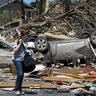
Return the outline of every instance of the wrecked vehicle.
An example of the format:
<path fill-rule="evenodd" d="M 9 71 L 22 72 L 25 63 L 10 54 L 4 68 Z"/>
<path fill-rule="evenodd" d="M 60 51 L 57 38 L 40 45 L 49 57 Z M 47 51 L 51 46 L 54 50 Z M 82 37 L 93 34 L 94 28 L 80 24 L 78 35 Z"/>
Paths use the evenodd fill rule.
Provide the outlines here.
<path fill-rule="evenodd" d="M 32 35 L 30 34 L 28 41 L 29 42 L 34 41 L 35 43 L 35 47 L 36 47 L 34 51 L 38 51 L 42 53 L 44 55 L 45 63 L 49 66 L 54 63 L 55 64 L 57 64 L 61 62 L 64 63 L 64 64 L 70 62 L 68 61 L 72 61 L 74 66 L 78 66 L 77 65 L 82 63 L 84 64 L 93 63 L 95 62 L 95 58 L 96 54 L 95 55 L 96 41 L 95 43 L 96 39 L 96 32 L 93 32 L 90 36 L 90 40 L 89 38 L 79 39 L 62 40 L 58 40 L 52 41 L 47 40 L 45 36 L 42 34 L 36 34 Z M 8 43 L 7 45 L 9 45 Z M 66 62 L 67 61 L 69 62 Z"/>
<path fill-rule="evenodd" d="M 48 55 L 47 53 L 46 57 L 51 59 L 46 59 L 47 63 L 56 63 L 54 64 L 62 62 L 64 63 L 65 60 L 71 60 L 74 64 L 74 66 L 77 66 L 77 63 L 81 63 L 82 59 L 84 62 L 82 63 L 89 63 L 94 62 L 94 58 L 93 60 L 94 56 L 93 49 L 90 47 L 93 47 L 89 44 L 90 42 L 86 39 L 75 39 L 77 40 L 72 40 L 54 41 L 49 42 L 50 49 L 49 50 Z"/>
<path fill-rule="evenodd" d="M 61 40 L 51 41 L 47 41 L 45 37 L 42 37 L 42 36 L 36 39 L 35 41 L 35 45 L 38 51 L 42 52 L 45 58 L 45 63 L 46 61 L 47 65 L 51 65 L 52 63 L 56 64 L 61 62 L 64 63 L 65 63 L 66 60 L 71 61 L 73 62 L 74 66 L 76 66 L 80 63 L 87 64 L 96 62 L 95 61 L 95 55 L 96 57 L 95 51 L 96 45 L 95 40 L 96 42 L 95 37 L 95 35 L 96 33 L 92 33 L 92 36 L 91 34 L 90 39 L 88 38 L 84 39 L 80 39 L 66 40 Z"/>

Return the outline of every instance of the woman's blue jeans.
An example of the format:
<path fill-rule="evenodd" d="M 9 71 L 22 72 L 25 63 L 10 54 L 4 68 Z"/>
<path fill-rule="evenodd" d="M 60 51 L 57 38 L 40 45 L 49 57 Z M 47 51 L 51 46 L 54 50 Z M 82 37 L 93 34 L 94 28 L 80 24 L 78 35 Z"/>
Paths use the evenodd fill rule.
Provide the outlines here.
<path fill-rule="evenodd" d="M 22 61 L 15 61 L 13 60 L 14 63 L 17 71 L 17 76 L 15 84 L 15 91 L 20 90 L 18 91 L 22 91 L 22 84 L 24 75 L 23 64 L 22 66 Z"/>

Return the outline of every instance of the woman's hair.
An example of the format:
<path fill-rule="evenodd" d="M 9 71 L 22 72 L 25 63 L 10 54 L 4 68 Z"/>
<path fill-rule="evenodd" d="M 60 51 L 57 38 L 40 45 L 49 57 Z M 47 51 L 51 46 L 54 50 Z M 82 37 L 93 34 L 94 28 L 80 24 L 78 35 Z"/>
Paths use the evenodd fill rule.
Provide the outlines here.
<path fill-rule="evenodd" d="M 27 29 L 21 31 L 21 36 L 24 36 L 25 34 L 29 34 L 29 30 L 25 30 Z"/>

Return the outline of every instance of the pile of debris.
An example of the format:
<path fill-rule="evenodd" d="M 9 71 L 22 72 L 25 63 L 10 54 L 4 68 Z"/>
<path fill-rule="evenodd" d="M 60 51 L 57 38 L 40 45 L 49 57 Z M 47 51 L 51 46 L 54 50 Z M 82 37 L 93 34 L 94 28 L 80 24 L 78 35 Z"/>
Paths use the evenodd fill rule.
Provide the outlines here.
<path fill-rule="evenodd" d="M 8 34 L 12 35 L 13 33 L 15 34 L 16 29 L 21 28 L 26 29 L 30 29 L 30 32 L 33 34 L 37 34 L 41 33 L 47 36 L 49 39 L 50 41 L 50 37 L 52 39 L 63 39 L 80 38 L 86 38 L 87 35 L 87 38 L 90 34 L 96 30 L 96 7 L 95 9 L 96 2 L 95 0 L 91 0 L 91 2 L 90 3 L 86 3 L 86 1 L 83 5 L 77 6 L 73 8 L 67 12 L 63 12 L 62 7 L 57 3 L 45 13 L 43 13 L 40 15 L 30 19 L 28 22 L 29 23 L 23 23 L 21 24 L 19 19 L 15 19 L 15 20 L 4 25 L 4 28 L 0 28 L 1 29 L 5 31 L 2 31 L 2 33 L 5 37 L 5 33 L 8 39 Z M 56 9 L 55 13 L 54 10 L 54 9 Z M 10 37 L 12 37 L 11 35 Z"/>
<path fill-rule="evenodd" d="M 23 85 L 23 88 L 28 89 L 28 88 L 31 89 L 45 89 L 51 91 L 48 89 L 54 90 L 55 88 L 56 92 L 71 93 L 88 93 L 93 94 L 91 93 L 96 93 L 96 70 L 91 68 L 77 68 L 71 69 L 67 68 L 63 69 L 62 67 L 62 69 L 56 68 L 47 68 L 43 66 L 42 65 L 42 64 L 38 65 L 35 67 L 39 67 L 39 69 L 40 70 L 36 70 L 37 68 L 32 72 L 28 73 L 25 73 Z M 14 87 L 16 76 L 14 73 L 16 73 L 16 71 L 12 72 L 12 68 L 10 71 L 10 68 L 2 68 L 4 69 L 0 70 L 1 72 L 0 77 L 1 75 L 2 79 L 0 79 L 1 83 L 0 84 L 0 89 L 5 90 L 9 89 L 10 87 L 12 91 L 14 88 Z M 7 82 L 6 80 L 7 77 Z M 41 70 L 40 68 L 41 67 Z"/>
<path fill-rule="evenodd" d="M 89 36 L 93 32 L 95 32 L 96 28 L 96 2 L 95 0 L 91 0 L 93 1 L 89 3 L 84 3 L 83 5 L 77 6 L 74 8 L 73 8 L 67 12 L 62 13 L 58 14 L 56 12 L 55 16 L 54 13 L 52 13 L 54 9 L 60 5 L 56 6 L 58 4 L 55 4 L 55 7 L 48 10 L 48 12 L 35 17 L 35 18 L 30 19 L 27 23 L 21 24 L 22 23 L 18 20 L 17 19 L 4 25 L 4 27 L 0 27 L 1 32 L 0 37 L 0 44 L 6 44 L 10 47 L 12 47 L 12 44 L 15 39 L 15 38 L 19 32 L 20 29 L 26 29 L 30 30 L 30 34 L 33 35 L 37 35 L 41 33 L 47 37 L 49 41 L 50 40 L 55 40 L 78 38 L 85 38 Z M 39 89 L 56 89 L 59 93 L 60 91 L 67 92 L 73 92 L 71 93 L 82 92 L 91 93 L 96 92 L 96 73 L 95 69 L 91 68 L 87 66 L 86 68 L 81 68 L 67 69 L 69 68 L 64 69 L 64 67 L 56 68 L 44 68 L 44 70 L 40 70 L 33 72 L 29 73 L 29 75 L 27 76 L 25 76 L 25 81 L 23 85 L 24 88 Z M 1 80 L 0 87 L 13 87 L 14 85 L 14 81 L 15 75 L 11 74 L 9 74 L 9 75 L 4 77 L 0 76 L 3 78 L 9 78 L 9 81 L 7 81 L 4 79 Z M 38 78 L 37 83 L 36 80 L 28 77 L 34 77 L 32 76 L 36 77 L 36 79 Z M 14 75 L 11 78 L 10 75 Z M 57 8 L 60 13 L 61 11 Z"/>

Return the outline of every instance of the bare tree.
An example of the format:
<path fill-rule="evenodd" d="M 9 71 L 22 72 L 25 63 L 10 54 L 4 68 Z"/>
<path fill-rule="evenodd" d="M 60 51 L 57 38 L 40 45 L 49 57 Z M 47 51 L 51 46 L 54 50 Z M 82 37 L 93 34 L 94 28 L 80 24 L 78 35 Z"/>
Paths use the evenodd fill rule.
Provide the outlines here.
<path fill-rule="evenodd" d="M 43 11 L 44 12 L 46 13 L 48 9 L 48 0 L 40 0 L 40 13 L 41 15 Z"/>

